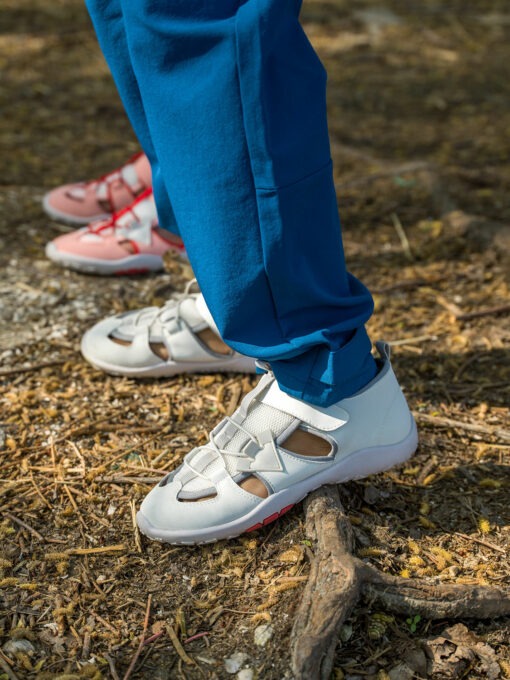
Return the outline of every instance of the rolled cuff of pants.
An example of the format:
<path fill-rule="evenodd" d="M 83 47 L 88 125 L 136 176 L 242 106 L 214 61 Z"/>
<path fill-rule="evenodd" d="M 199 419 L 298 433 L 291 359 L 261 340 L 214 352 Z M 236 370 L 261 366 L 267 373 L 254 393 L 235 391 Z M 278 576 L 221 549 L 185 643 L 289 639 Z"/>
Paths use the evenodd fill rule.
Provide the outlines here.
<path fill-rule="evenodd" d="M 326 346 L 318 346 L 292 359 L 272 361 L 271 367 L 282 390 L 295 397 L 311 403 L 326 407 L 354 394 L 368 383 L 376 374 L 376 364 L 371 352 L 371 342 L 364 327 L 356 330 L 346 344 L 336 351 L 332 351 Z"/>

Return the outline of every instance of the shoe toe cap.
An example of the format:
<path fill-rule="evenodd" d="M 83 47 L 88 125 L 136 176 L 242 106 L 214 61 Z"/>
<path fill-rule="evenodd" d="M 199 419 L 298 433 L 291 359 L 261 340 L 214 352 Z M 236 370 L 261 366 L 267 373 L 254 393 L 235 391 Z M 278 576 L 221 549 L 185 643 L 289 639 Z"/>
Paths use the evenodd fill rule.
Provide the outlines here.
<path fill-rule="evenodd" d="M 45 195 L 43 199 L 43 205 L 47 212 L 52 216 L 66 218 L 73 220 L 88 221 L 96 219 L 104 214 L 104 210 L 102 210 L 92 192 L 86 190 L 84 186 L 79 184 L 69 184 L 63 185 L 52 190 Z M 76 196 L 79 191 L 80 197 Z"/>
<path fill-rule="evenodd" d="M 117 317 L 111 317 L 98 323 L 84 334 L 81 344 L 81 350 L 84 357 L 93 364 L 101 364 L 114 370 L 131 369 L 144 369 L 156 366 L 162 363 L 161 359 L 152 352 L 145 333 L 141 333 L 132 337 L 132 341 L 128 346 L 114 341 L 110 336 L 118 327 L 121 320 Z"/>

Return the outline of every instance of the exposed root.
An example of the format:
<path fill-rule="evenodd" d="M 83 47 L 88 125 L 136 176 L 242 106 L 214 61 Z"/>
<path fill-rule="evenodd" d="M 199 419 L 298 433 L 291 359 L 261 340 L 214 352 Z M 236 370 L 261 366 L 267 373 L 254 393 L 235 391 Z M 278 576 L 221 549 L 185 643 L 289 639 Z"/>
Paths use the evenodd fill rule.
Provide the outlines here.
<path fill-rule="evenodd" d="M 338 642 L 338 631 L 360 597 L 371 602 L 376 602 L 389 611 L 401 614 L 419 614 L 429 619 L 454 618 L 491 618 L 510 614 L 510 594 L 499 588 L 438 583 L 428 580 L 407 579 L 382 573 L 374 567 L 353 556 L 353 537 L 350 523 L 342 506 L 337 487 L 331 486 L 319 489 L 310 496 L 306 503 L 306 528 L 308 537 L 314 542 L 315 558 L 301 604 L 297 612 L 291 638 L 293 671 L 296 679 L 311 680 L 329 678 L 332 670 L 334 653 Z"/>

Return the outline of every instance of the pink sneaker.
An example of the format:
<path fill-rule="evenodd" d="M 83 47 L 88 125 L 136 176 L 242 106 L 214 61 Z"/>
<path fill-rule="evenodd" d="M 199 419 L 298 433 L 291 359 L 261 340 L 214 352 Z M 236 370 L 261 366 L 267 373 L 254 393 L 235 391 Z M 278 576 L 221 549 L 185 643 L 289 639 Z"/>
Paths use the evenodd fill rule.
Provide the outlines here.
<path fill-rule="evenodd" d="M 157 271 L 163 269 L 163 255 L 169 250 L 175 250 L 185 258 L 185 249 L 179 237 L 163 230 L 158 227 L 156 207 L 151 189 L 147 189 L 130 205 L 106 220 L 95 222 L 85 227 L 60 236 L 46 245 L 46 254 L 49 259 L 65 267 L 82 272 L 103 275 L 124 275 L 145 273 L 149 271 Z"/>
<path fill-rule="evenodd" d="M 106 219 L 129 205 L 146 189 L 152 187 L 151 169 L 147 157 L 142 153 L 137 153 L 125 165 L 92 181 L 63 185 L 47 193 L 43 199 L 43 207 L 47 214 L 53 219 L 75 225 L 86 225 L 94 221 Z"/>

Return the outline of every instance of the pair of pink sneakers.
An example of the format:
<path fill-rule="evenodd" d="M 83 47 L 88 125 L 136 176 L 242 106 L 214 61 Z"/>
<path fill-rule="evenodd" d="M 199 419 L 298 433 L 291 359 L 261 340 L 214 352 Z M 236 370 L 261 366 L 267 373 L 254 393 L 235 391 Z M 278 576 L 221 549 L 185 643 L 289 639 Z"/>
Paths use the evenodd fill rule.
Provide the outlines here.
<path fill-rule="evenodd" d="M 135 274 L 161 270 L 163 266 L 163 255 L 171 249 L 185 257 L 184 245 L 179 237 L 159 227 L 152 189 L 151 169 L 147 157 L 139 152 L 120 168 L 89 182 L 79 182 L 58 187 L 44 196 L 43 207 L 51 218 L 80 228 L 60 236 L 46 245 L 46 254 L 51 260 L 65 267 L 83 272 L 104 275 Z"/>

